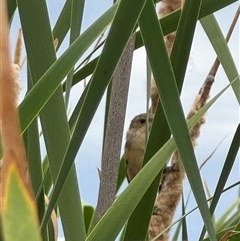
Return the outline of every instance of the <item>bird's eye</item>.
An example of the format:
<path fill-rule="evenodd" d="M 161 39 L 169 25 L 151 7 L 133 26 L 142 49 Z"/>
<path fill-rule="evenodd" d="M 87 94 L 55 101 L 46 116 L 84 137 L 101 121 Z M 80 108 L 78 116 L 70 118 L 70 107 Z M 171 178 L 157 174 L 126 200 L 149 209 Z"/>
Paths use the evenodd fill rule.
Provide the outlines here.
<path fill-rule="evenodd" d="M 140 123 L 144 124 L 146 121 L 146 119 L 142 118 L 140 119 Z"/>

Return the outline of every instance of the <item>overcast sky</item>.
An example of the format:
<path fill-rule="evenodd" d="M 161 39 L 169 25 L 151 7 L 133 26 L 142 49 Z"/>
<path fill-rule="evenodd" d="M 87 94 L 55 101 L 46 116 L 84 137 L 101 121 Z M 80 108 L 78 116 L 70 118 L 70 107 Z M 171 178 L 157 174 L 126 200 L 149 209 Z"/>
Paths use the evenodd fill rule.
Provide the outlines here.
<path fill-rule="evenodd" d="M 201 133 L 196 150 L 196 156 L 200 164 L 208 157 L 223 138 L 224 140 L 213 156 L 202 170 L 202 175 L 206 180 L 210 190 L 211 194 L 213 194 L 231 141 L 239 120 L 239 108 L 235 97 L 230 88 L 208 112 L 206 124 L 202 128 Z M 76 159 L 76 163 L 82 198 L 89 203 L 94 206 L 96 205 L 99 185 L 99 179 L 96 167 L 100 168 L 102 144 L 102 134 L 105 102 L 103 100 L 100 105 L 82 145 Z M 196 30 L 188 67 L 181 97 L 185 113 L 187 113 L 198 91 L 205 79 L 216 57 L 216 55 L 199 22 Z M 129 94 L 129 99 L 126 116 L 125 125 L 124 137 L 132 118 L 136 115 L 146 111 L 146 59 L 144 47 L 134 52 L 134 58 L 131 79 Z M 112 5 L 112 0 L 105 0 L 99 1 L 88 0 L 85 4 L 83 27 L 83 31 L 91 24 L 106 10 Z M 224 34 L 226 34 L 239 4 L 237 2 L 216 13 L 215 15 Z M 237 188 L 223 195 L 217 209 L 217 216 L 218 218 L 237 197 Z M 239 27 L 236 27 L 232 36 L 229 42 L 229 47 L 238 68 L 239 68 Z M 188 222 L 198 224 L 190 227 L 189 226 L 190 234 L 189 240 L 195 240 L 199 235 L 201 224 L 201 218 L 196 212 L 187 218 Z M 227 78 L 222 68 L 220 67 L 214 84 L 211 93 L 212 98 L 216 94 L 229 83 Z M 65 1 L 60 0 L 47 1 L 50 13 L 51 24 L 54 25 L 63 5 Z M 228 181 L 227 186 L 239 180 L 239 163 L 238 158 Z M 71 99 L 70 108 L 73 109 L 76 98 L 83 89 L 83 85 L 79 84 L 74 89 Z M 16 32 L 20 25 L 17 14 L 12 25 L 11 38 L 13 44 L 16 37 Z M 26 72 L 23 68 L 21 75 L 22 94 L 24 94 L 26 83 Z M 68 38 L 64 43 L 60 50 L 60 55 L 64 50 L 68 43 Z M 196 206 L 193 197 L 189 205 L 189 209 Z M 189 190 L 188 184 L 185 180 L 185 195 Z"/>

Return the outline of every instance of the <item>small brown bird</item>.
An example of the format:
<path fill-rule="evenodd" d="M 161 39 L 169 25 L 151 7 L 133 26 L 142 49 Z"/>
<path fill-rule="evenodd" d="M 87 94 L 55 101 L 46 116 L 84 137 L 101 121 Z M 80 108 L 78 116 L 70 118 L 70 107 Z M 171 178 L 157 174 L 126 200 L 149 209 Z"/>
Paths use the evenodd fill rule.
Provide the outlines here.
<path fill-rule="evenodd" d="M 131 122 L 128 132 L 127 132 L 125 148 L 125 155 L 124 153 L 126 168 L 126 174 L 128 182 L 130 182 L 136 175 L 140 170 L 141 168 L 145 150 L 146 142 L 146 134 L 147 118 L 147 114 L 143 113 L 134 117 Z M 149 126 L 149 131 L 151 128 L 154 116 L 150 113 L 149 114 L 148 122 Z"/>

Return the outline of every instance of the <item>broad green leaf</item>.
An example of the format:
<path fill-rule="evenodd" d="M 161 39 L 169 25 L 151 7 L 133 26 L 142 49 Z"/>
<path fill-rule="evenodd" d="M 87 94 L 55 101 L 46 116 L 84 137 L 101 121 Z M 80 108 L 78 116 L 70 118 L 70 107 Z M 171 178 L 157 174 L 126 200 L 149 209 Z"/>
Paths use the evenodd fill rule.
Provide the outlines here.
<path fill-rule="evenodd" d="M 4 240 L 7 241 L 17 240 L 22 241 L 30 240 L 41 241 L 41 236 L 39 232 L 39 226 L 35 201 L 33 197 L 26 188 L 25 184 L 14 161 L 9 166 L 7 173 L 5 173 L 6 180 L 4 190 L 5 188 L 5 193 L 2 199 L 3 203 L 2 216 L 2 228 L 4 236 Z"/>
<path fill-rule="evenodd" d="M 72 132 L 74 131 L 72 130 L 74 130 L 78 119 L 79 113 L 81 109 L 87 94 L 89 89 L 90 83 L 88 83 L 83 92 L 77 103 L 77 104 L 69 120 L 69 125 Z"/>

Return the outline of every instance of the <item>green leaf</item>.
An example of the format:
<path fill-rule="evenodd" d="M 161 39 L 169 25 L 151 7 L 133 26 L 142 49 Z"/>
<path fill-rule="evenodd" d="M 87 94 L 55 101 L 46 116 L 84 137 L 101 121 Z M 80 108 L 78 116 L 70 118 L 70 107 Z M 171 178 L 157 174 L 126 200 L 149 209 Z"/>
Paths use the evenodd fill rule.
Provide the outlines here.
<path fill-rule="evenodd" d="M 17 6 L 17 1 L 15 0 L 10 0 L 6 1 L 7 3 L 7 9 L 9 22 L 11 23 Z"/>
<path fill-rule="evenodd" d="M 182 240 L 189 240 L 188 236 L 187 225 L 186 219 L 187 218 L 183 217 L 181 224 L 182 222 Z M 182 195 L 182 215 L 184 216 L 185 214 L 184 198 Z"/>
<path fill-rule="evenodd" d="M 33 83 L 35 84 L 43 74 L 56 59 L 49 19 L 46 5 L 44 1 L 19 0 L 18 4 L 21 22 L 25 41 L 29 67 Z M 55 180 L 64 154 L 70 139 L 70 132 L 64 103 L 62 90 L 59 85 L 54 94 L 42 110 L 40 114 L 41 123 L 52 175 L 54 180 Z M 83 216 L 80 196 L 75 166 L 72 166 L 68 179 L 64 187 L 62 187 L 62 195 L 59 199 L 58 203 L 61 215 L 61 219 L 65 233 L 66 239 L 74 240 L 83 239 L 85 238 L 85 233 Z M 31 93 L 34 87 L 28 92 Z M 30 4 L 32 8 L 28 8 Z"/>
<path fill-rule="evenodd" d="M 26 188 L 24 181 L 21 177 L 16 165 L 14 161 L 9 167 L 5 176 L 6 178 L 5 194 L 2 198 L 3 203 L 2 212 L 2 228 L 5 241 L 9 241 L 16 240 L 23 241 L 30 240 L 41 241 L 41 236 L 39 232 L 39 226 L 35 204 L 35 200 Z"/>
<path fill-rule="evenodd" d="M 220 217 L 216 223 L 215 228 L 218 231 L 222 231 L 220 230 L 224 229 L 225 225 L 224 224 L 227 220 L 228 217 L 232 211 L 236 208 L 240 201 L 240 199 L 236 200 L 233 204 L 229 206 L 222 216 Z"/>
<path fill-rule="evenodd" d="M 155 178 L 158 173 L 168 159 L 175 148 L 173 139 L 172 139 L 166 143 L 163 148 L 161 148 L 147 164 L 143 167 L 135 178 L 131 182 L 128 186 L 123 192 L 116 200 L 92 231 L 89 235 L 86 240 L 88 241 L 97 240 L 114 240 L 125 223 L 146 191 L 149 186 Z M 111 224 L 111 229 L 106 228 Z M 119 220 L 116 223 L 115 220 Z"/>
<path fill-rule="evenodd" d="M 41 185 L 43 177 L 42 172 L 42 167 L 40 149 L 39 132 L 37 120 L 34 120 L 29 127 L 25 133 L 24 132 L 25 140 L 26 151 L 29 169 L 30 176 L 32 181 L 32 185 L 33 191 L 35 195 L 36 196 Z M 42 189 L 38 196 L 37 201 L 39 219 L 41 220 L 44 214 L 45 210 L 45 204 L 44 193 Z M 28 90 L 30 90 L 31 89 L 33 85 L 30 73 L 28 71 Z"/>
<path fill-rule="evenodd" d="M 46 215 L 41 226 L 44 228 L 51 212 L 51 210 L 54 206 L 58 197 L 60 191 L 65 181 L 72 164 L 88 128 L 99 103 L 110 80 L 121 55 L 136 25 L 136 22 L 146 0 L 136 1 L 138 0 L 133 1 L 121 0 L 112 24 L 111 28 L 96 69 L 90 83 L 89 88 L 80 111 L 70 144 L 66 153 L 62 167 L 55 187 L 53 193 Z M 120 31 L 123 27 L 126 28 L 124 32 Z M 114 52 L 114 55 L 110 54 Z"/>
<path fill-rule="evenodd" d="M 202 6 L 199 15 L 199 19 L 200 19 L 206 16 L 227 6 L 232 3 L 236 2 L 238 0 L 220 0 L 216 2 L 216 1 L 203 0 Z M 164 35 L 166 35 L 176 30 L 178 22 L 181 12 L 182 11 L 178 10 L 174 12 L 159 20 L 161 24 Z M 96 66 L 99 57 L 97 57 L 94 59 L 85 66 L 76 72 L 73 77 L 73 85 L 92 74 Z M 136 38 L 135 49 L 137 49 L 143 46 L 143 41 L 139 30 L 136 35 Z"/>
<path fill-rule="evenodd" d="M 175 78 L 165 45 L 161 28 L 158 24 L 156 15 L 154 14 L 155 10 L 153 5 L 149 2 L 145 7 L 144 12 L 146 15 L 139 23 L 145 45 L 154 76 L 158 89 L 165 115 L 172 134 L 175 140 L 177 148 L 184 166 L 195 197 L 207 229 L 212 240 L 216 240 L 216 238 L 209 210 L 206 201 L 206 199 L 199 172 L 191 141 L 189 135 L 181 104 Z M 192 8 L 196 9 L 200 9 L 200 5 L 201 1 L 187 1 L 185 5 L 189 4 L 190 7 L 186 6 L 184 9 L 183 14 L 190 15 L 196 22 L 198 14 L 198 11 L 191 11 Z M 188 35 L 193 36 L 194 27 L 189 27 Z M 154 36 L 149 29 L 155 22 L 154 29 L 155 29 Z M 151 25 L 149 23 L 152 17 Z M 190 50 L 185 49 L 186 52 Z M 159 56 L 163 56 L 160 59 Z M 181 20 L 179 24 L 181 25 Z"/>
<path fill-rule="evenodd" d="M 119 232 L 123 226 L 150 185 L 156 177 L 159 172 L 171 155 L 175 148 L 174 141 L 172 137 L 151 159 L 140 171 L 137 175 L 123 192 L 116 200 L 103 217 L 89 235 L 86 240 L 88 241 L 97 240 L 113 240 Z M 225 88 L 210 101 L 194 116 L 188 121 L 189 130 L 192 129 L 199 120 L 219 97 L 222 95 L 229 86 L 229 85 Z M 111 229 L 107 228 L 111 225 Z M 115 221 L 118 220 L 118 222 Z"/>
<path fill-rule="evenodd" d="M 82 200 L 83 206 L 84 219 L 86 232 L 87 234 L 89 231 L 91 221 L 93 217 L 94 212 L 94 208 L 88 204 L 87 204 L 83 201 Z"/>
<path fill-rule="evenodd" d="M 65 37 L 70 27 L 71 12 L 71 8 L 72 0 L 66 0 L 66 1 L 62 10 L 54 27 L 53 32 L 54 39 L 58 39 L 58 44 L 57 49 L 59 48 Z"/>
<path fill-rule="evenodd" d="M 24 132 L 29 125 L 38 114 L 59 86 L 63 79 L 82 55 L 93 42 L 111 21 L 118 5 L 118 2 L 114 5 L 94 23 L 82 34 L 78 37 L 76 41 L 71 45 L 59 59 L 55 61 L 52 65 L 43 75 L 28 94 L 20 105 L 19 110 L 20 120 L 22 132 Z"/>
<path fill-rule="evenodd" d="M 85 4 L 85 0 L 80 0 L 82 1 L 76 0 L 72 0 L 71 13 L 70 32 L 70 45 L 74 42 L 79 35 L 80 33 L 82 21 L 84 5 Z M 74 69 L 72 68 L 67 77 L 66 83 L 65 100 L 66 108 L 68 105 L 70 94 L 72 83 L 72 79 L 74 71 Z"/>
<path fill-rule="evenodd" d="M 216 233 L 217 237 L 218 240 L 222 240 L 221 239 L 226 233 L 230 231 L 230 232 L 235 228 L 232 226 L 228 228 L 227 228 L 220 232 L 218 232 Z M 203 241 L 210 241 L 210 238 L 208 237 L 202 240 Z"/>
<path fill-rule="evenodd" d="M 237 154 L 239 149 L 240 143 L 240 138 L 239 140 L 240 132 L 240 125 L 238 125 L 230 147 L 223 167 L 213 198 L 210 207 L 210 211 L 212 215 L 216 207 L 222 193 L 222 191 L 230 174 L 230 172 L 234 163 Z M 200 240 L 202 240 L 204 236 L 205 232 L 205 228 L 203 228 L 201 235 L 199 239 Z"/>
<path fill-rule="evenodd" d="M 176 34 L 171 54 L 171 58 L 172 66 L 174 73 L 179 92 L 181 93 L 183 83 L 188 62 L 191 48 L 196 25 L 198 19 L 201 6 L 201 1 L 187 1 L 184 5 L 177 29 Z"/>
<path fill-rule="evenodd" d="M 236 67 L 230 51 L 228 47 L 227 43 L 217 22 L 213 14 L 210 15 L 200 20 L 201 23 L 212 45 L 214 49 L 217 54 L 218 58 L 222 65 L 229 80 L 230 81 L 231 81 L 237 77 L 238 77 L 238 81 L 234 81 L 236 82 L 232 85 L 233 90 L 235 94 L 239 104 L 240 104 L 240 91 L 239 93 L 240 85 L 240 81 L 239 74 Z"/>
<path fill-rule="evenodd" d="M 117 188 L 116 192 L 118 192 L 126 177 L 125 161 L 124 157 L 122 157 L 120 161 L 119 170 L 117 184 Z"/>
<path fill-rule="evenodd" d="M 218 0 L 216 3 L 215 1 L 203 0 L 202 3 L 202 4 L 199 17 L 202 18 L 206 16 L 223 8 L 237 1 L 238 0 Z"/>
<path fill-rule="evenodd" d="M 239 241 L 240 237 L 240 232 L 234 232 L 230 238 L 227 240 L 232 241 Z"/>

